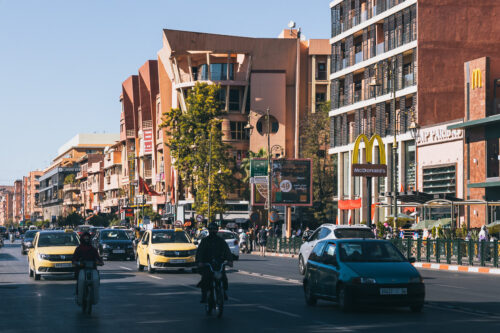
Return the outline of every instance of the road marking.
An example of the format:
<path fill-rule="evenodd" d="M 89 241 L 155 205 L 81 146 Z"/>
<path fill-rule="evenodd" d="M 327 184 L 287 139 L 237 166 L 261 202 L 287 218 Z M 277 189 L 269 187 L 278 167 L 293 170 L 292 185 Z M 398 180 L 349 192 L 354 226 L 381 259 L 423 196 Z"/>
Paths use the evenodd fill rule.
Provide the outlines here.
<path fill-rule="evenodd" d="M 275 276 L 259 273 L 250 272 L 241 270 L 236 270 L 235 274 L 236 273 L 244 275 L 252 276 L 267 279 L 293 284 L 302 285 L 302 282 L 298 280 Z"/>
<path fill-rule="evenodd" d="M 129 271 L 132 271 L 132 269 L 127 267 L 122 266 L 118 266 L 121 268 Z"/>
<path fill-rule="evenodd" d="M 301 316 L 296 314 L 280 310 L 276 309 L 266 306 L 260 305 L 259 308 L 270 311 L 281 314 L 288 316 L 297 318 L 301 318 Z"/>
<path fill-rule="evenodd" d="M 448 285 L 442 284 L 436 284 L 432 283 L 429 285 L 433 285 L 446 287 L 460 289 L 466 289 L 465 287 L 461 287 Z"/>
<path fill-rule="evenodd" d="M 151 278 L 162 280 L 163 278 L 155 276 L 150 275 L 146 275 L 149 276 Z"/>

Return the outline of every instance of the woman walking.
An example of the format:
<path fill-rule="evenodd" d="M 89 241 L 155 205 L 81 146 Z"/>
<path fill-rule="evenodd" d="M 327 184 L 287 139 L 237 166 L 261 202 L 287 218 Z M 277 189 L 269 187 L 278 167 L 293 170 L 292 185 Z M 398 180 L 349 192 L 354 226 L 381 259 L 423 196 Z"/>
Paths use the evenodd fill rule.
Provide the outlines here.
<path fill-rule="evenodd" d="M 260 255 L 265 257 L 265 253 L 267 241 L 267 231 L 265 227 L 262 227 L 259 232 L 258 235 L 259 244 L 260 248 Z"/>

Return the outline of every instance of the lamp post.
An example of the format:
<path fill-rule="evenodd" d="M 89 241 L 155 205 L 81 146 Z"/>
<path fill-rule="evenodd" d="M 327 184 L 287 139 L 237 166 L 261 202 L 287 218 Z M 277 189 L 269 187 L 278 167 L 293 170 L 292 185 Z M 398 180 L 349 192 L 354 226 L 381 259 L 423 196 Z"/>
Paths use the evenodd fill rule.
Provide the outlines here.
<path fill-rule="evenodd" d="M 397 174 L 396 170 L 398 163 L 396 156 L 397 156 L 398 145 L 397 138 L 398 132 L 397 120 L 398 116 L 401 123 L 401 114 L 411 115 L 412 119 L 409 129 L 412 137 L 415 141 L 420 127 L 416 121 L 415 112 L 412 108 L 408 110 L 404 110 L 400 108 L 400 112 L 396 114 L 396 63 L 394 59 L 390 58 L 388 63 L 385 67 L 388 73 L 388 77 L 390 77 L 392 92 L 392 101 L 391 112 L 393 115 L 393 134 L 392 157 L 392 201 L 393 225 L 396 229 L 397 213 Z M 369 84 L 372 87 L 380 86 L 381 84 L 374 78 Z M 377 76 L 377 65 L 375 65 L 375 77 Z M 369 193 L 370 197 L 371 193 Z"/>

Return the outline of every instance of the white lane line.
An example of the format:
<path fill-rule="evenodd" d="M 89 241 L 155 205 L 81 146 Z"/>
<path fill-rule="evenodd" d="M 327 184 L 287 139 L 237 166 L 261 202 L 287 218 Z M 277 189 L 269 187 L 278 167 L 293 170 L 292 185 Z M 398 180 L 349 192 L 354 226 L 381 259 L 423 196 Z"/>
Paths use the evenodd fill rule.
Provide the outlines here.
<path fill-rule="evenodd" d="M 245 275 L 263 278 L 282 282 L 300 285 L 302 285 L 302 282 L 298 280 L 275 276 L 265 274 L 249 272 L 241 270 L 237 270 L 236 273 L 240 274 Z"/>
<path fill-rule="evenodd" d="M 281 314 L 292 317 L 297 318 L 301 318 L 301 316 L 296 314 L 280 310 L 276 309 L 266 306 L 260 305 L 259 308 L 273 312 Z"/>
<path fill-rule="evenodd" d="M 151 278 L 162 280 L 163 278 L 155 276 L 150 275 L 146 275 L 149 276 Z"/>
<path fill-rule="evenodd" d="M 132 269 L 127 267 L 122 266 L 118 266 L 121 268 L 129 271 L 132 271 Z"/>
<path fill-rule="evenodd" d="M 432 283 L 429 285 L 433 285 L 446 287 L 451 288 L 462 289 L 466 289 L 465 287 L 461 287 L 448 285 L 442 284 L 436 284 Z"/>

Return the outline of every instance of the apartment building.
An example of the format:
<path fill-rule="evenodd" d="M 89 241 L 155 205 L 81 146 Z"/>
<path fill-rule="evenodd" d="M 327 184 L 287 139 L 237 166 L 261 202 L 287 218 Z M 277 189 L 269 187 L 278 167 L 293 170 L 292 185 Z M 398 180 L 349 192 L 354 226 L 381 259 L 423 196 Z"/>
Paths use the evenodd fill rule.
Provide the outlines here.
<path fill-rule="evenodd" d="M 39 179 L 40 184 L 39 193 L 39 205 L 42 209 L 43 219 L 54 221 L 59 216 L 63 216 L 73 211 L 72 205 L 68 205 L 72 209 L 65 209 L 64 202 L 64 181 L 66 177 L 71 174 L 76 177 L 80 169 L 78 162 L 84 155 L 91 154 L 102 154 L 105 147 L 119 140 L 119 135 L 115 134 L 78 134 L 59 148 L 57 157 L 53 161 L 51 165 L 43 171 L 43 175 Z"/>
<path fill-rule="evenodd" d="M 415 140 L 408 131 L 413 120 L 424 128 L 456 121 L 462 119 L 464 107 L 463 62 L 486 55 L 496 59 L 500 53 L 500 43 L 497 37 L 500 29 L 495 21 L 500 15 L 500 4 L 486 0 L 441 1 L 427 0 L 335 0 L 330 3 L 331 15 L 331 96 L 332 108 L 330 112 L 331 146 L 329 151 L 338 162 L 337 197 L 338 201 L 361 199 L 362 209 L 339 210 L 339 222 L 345 224 L 350 222 L 355 223 L 367 220 L 367 206 L 366 179 L 350 176 L 354 141 L 359 134 L 379 134 L 382 138 L 387 156 L 388 174 L 397 173 L 397 191 L 423 190 L 423 179 L 419 173 L 430 173 L 449 164 L 440 158 L 428 162 L 424 171 L 417 166 L 419 159 Z M 373 179 L 373 203 L 391 203 L 388 193 L 393 186 L 391 177 Z M 456 188 L 443 186 L 434 194 L 464 196 Z M 459 168 L 449 168 L 448 173 L 458 184 L 462 183 Z M 381 219 L 390 211 L 378 210 L 374 220 Z M 392 142 L 397 135 L 397 152 L 393 157 Z M 366 161 L 364 147 L 360 153 L 361 161 Z M 393 171 L 391 167 L 394 157 L 398 167 Z M 376 148 L 373 164 L 379 161 Z M 455 160 L 461 156 L 449 156 L 449 160 Z"/>
<path fill-rule="evenodd" d="M 16 223 L 20 223 L 23 219 L 23 203 L 22 198 L 23 200 L 22 192 L 23 194 L 23 184 L 22 180 L 15 180 L 14 182 L 13 203 L 13 209 L 11 219 Z"/>
<path fill-rule="evenodd" d="M 5 186 L 1 185 L 0 188 L 0 225 L 6 225 L 12 220 L 13 204 L 13 198 L 14 186 Z"/>
<path fill-rule="evenodd" d="M 308 41 L 308 67 L 309 71 L 308 76 L 308 111 L 315 113 L 319 108 L 321 104 L 329 100 L 330 98 L 331 81 L 329 79 L 331 60 L 331 50 L 329 42 L 327 39 L 312 39 Z"/>
<path fill-rule="evenodd" d="M 24 198 L 24 211 L 25 219 L 35 221 L 41 217 L 41 210 L 38 206 L 39 179 L 44 172 L 37 170 L 35 171 L 31 171 L 28 175 L 23 178 Z"/>
<path fill-rule="evenodd" d="M 104 151 L 103 167 L 104 175 L 104 182 L 103 187 L 104 195 L 104 199 L 102 203 L 102 211 L 108 213 L 114 213 L 118 212 L 121 206 L 121 201 L 125 196 L 125 192 L 121 189 L 122 173 L 122 144 L 119 142 L 114 145 L 106 147 Z"/>
<path fill-rule="evenodd" d="M 485 224 L 500 223 L 500 153 L 499 149 L 500 143 L 500 60 L 498 56 L 493 60 L 489 57 L 482 57 L 468 61 L 464 63 L 464 100 L 463 121 L 455 124 L 451 124 L 446 128 L 450 131 L 463 130 L 464 134 L 462 138 L 463 144 L 463 185 L 465 189 L 464 198 L 471 201 L 478 201 L 478 204 L 469 205 L 464 213 L 467 225 L 471 227 L 479 227 Z"/>

